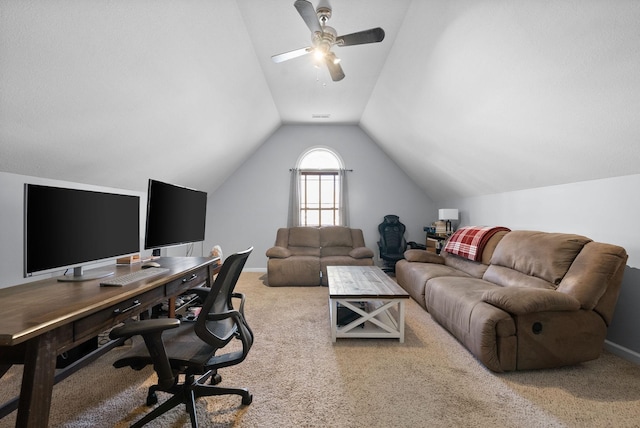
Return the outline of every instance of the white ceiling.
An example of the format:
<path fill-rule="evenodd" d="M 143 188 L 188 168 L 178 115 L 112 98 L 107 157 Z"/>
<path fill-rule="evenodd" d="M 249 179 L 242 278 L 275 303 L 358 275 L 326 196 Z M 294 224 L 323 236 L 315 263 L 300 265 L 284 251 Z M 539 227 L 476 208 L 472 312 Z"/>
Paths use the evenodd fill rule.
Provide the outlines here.
<path fill-rule="evenodd" d="M 319 69 L 314 66 L 312 56 L 308 55 L 277 64 L 270 59 L 272 55 L 310 46 L 312 41 L 310 31 L 293 5 L 293 0 L 270 1 L 246 0 L 238 3 L 262 70 L 283 123 L 358 123 L 366 106 L 400 28 L 410 0 L 331 0 L 333 11 L 328 25 L 336 29 L 338 36 L 381 26 L 385 31 L 385 39 L 379 43 L 333 48 L 334 53 L 341 59 L 341 64 L 346 76 L 342 81 L 333 83 L 325 66 Z M 330 119 L 312 119 L 312 115 L 323 115 L 330 114 Z M 313 0 L 314 7 L 319 0 Z"/>
<path fill-rule="evenodd" d="M 333 14 L 329 24 L 344 34 L 380 26 L 387 32 L 383 43 L 335 48 L 347 78 L 333 83 L 325 69 L 315 69 L 307 56 L 275 65 L 270 56 L 310 45 L 310 32 L 293 6 L 293 0 L 56 0 L 0 0 L 0 171 L 138 190 L 159 169 L 167 171 L 166 180 L 211 190 L 211 183 L 221 183 L 283 123 L 356 123 L 434 199 L 492 193 L 640 173 L 640 2 L 633 0 L 602 1 L 424 0 L 332 0 Z M 313 114 L 330 114 L 330 119 L 312 119 Z"/>

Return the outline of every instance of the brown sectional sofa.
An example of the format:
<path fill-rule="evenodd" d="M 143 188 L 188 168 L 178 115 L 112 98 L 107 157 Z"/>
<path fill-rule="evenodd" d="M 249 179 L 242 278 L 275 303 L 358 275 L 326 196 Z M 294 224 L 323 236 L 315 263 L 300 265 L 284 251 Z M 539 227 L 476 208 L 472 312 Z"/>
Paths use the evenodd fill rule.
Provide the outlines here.
<path fill-rule="evenodd" d="M 268 262 L 267 268 L 268 274 L 268 285 L 273 286 L 310 286 L 327 285 L 326 267 L 332 265 L 357 265 L 362 266 L 373 265 L 373 251 L 365 246 L 362 230 L 339 226 L 325 226 L 323 227 L 295 227 L 278 229 L 274 246 L 266 251 Z"/>
<path fill-rule="evenodd" d="M 404 260 L 399 261 L 396 267 L 396 280 L 440 324 L 454 336 L 488 368 L 497 372 L 558 367 L 592 360 L 599 357 L 618 297 L 627 258 L 626 250 L 618 246 L 597 242 L 580 235 L 526 231 L 500 231 L 490 238 L 475 261 L 449 253 L 446 249 L 439 255 L 420 250 L 407 250 Z"/>

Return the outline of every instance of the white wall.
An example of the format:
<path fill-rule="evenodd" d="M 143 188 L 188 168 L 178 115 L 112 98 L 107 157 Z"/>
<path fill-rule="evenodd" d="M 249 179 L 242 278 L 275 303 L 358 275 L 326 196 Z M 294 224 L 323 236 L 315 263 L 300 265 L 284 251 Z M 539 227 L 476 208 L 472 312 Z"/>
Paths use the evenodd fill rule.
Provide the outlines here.
<path fill-rule="evenodd" d="M 219 243 L 225 255 L 254 245 L 254 251 L 247 263 L 247 269 L 265 270 L 267 259 L 264 252 L 274 244 L 277 228 L 287 226 L 287 221 L 290 169 L 294 167 L 299 156 L 307 149 L 314 146 L 325 146 L 337 151 L 344 161 L 346 169 L 354 169 L 348 174 L 350 222 L 351 227 L 363 229 L 366 244 L 378 256 L 377 242 L 378 238 L 377 226 L 386 214 L 396 214 L 407 227 L 406 239 L 424 243 L 425 235 L 422 228 L 432 222 L 436 208 L 426 196 L 408 177 L 357 125 L 324 125 L 310 126 L 284 125 L 271 136 L 209 199 L 208 211 L 206 249 Z"/>
<path fill-rule="evenodd" d="M 626 176 L 475 197 L 447 201 L 443 203 L 460 209 L 460 225 L 500 225 L 514 229 L 523 229 L 582 234 L 593 240 L 623 246 L 629 255 L 621 292 L 613 319 L 608 334 L 608 340 L 611 350 L 640 363 L 640 314 L 638 310 L 640 306 L 640 224 L 637 220 L 640 216 L 640 200 L 637 196 L 640 188 L 640 175 Z"/>
<path fill-rule="evenodd" d="M 424 243 L 423 227 L 431 223 L 437 208 L 408 177 L 357 125 L 292 126 L 281 126 L 218 190 L 209 193 L 206 240 L 203 244 L 195 244 L 191 255 L 207 255 L 212 245 L 221 244 L 225 256 L 253 245 L 255 250 L 247 263 L 247 268 L 253 270 L 266 270 L 266 250 L 273 245 L 277 228 L 286 226 L 289 188 L 289 168 L 294 167 L 300 154 L 310 147 L 320 145 L 329 147 L 339 153 L 348 169 L 354 169 L 348 176 L 351 226 L 363 229 L 366 244 L 378 256 L 377 242 L 378 238 L 377 226 L 386 214 L 397 214 L 407 227 L 406 239 Z M 137 195 L 141 197 L 141 254 L 147 257 L 151 251 L 144 251 L 144 218 L 146 206 L 146 193 L 0 172 L 0 288 L 42 278 L 24 279 L 23 274 L 23 183 L 33 183 Z M 162 250 L 163 255 L 176 256 L 187 256 L 188 246 L 178 246 Z M 211 169 L 225 160 L 214 159 Z"/>
<path fill-rule="evenodd" d="M 47 185 L 134 195 L 140 197 L 140 248 L 143 248 L 145 221 L 146 193 L 127 190 L 81 184 L 22 175 L 0 172 L 0 288 L 6 287 L 61 274 L 62 272 L 36 276 L 29 278 L 23 278 L 23 255 L 24 249 L 23 245 L 24 215 L 24 183 Z M 97 263 L 86 267 L 93 267 L 116 262 L 111 260 L 105 263 Z M 151 252 L 142 252 L 143 255 Z"/>

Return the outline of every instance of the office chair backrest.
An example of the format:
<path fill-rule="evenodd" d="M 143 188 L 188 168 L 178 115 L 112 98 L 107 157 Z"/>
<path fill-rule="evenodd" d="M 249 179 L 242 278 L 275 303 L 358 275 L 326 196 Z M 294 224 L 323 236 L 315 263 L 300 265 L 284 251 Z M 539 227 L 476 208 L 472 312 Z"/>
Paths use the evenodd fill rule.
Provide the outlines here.
<path fill-rule="evenodd" d="M 381 246 L 386 254 L 400 254 L 404 252 L 406 248 L 406 243 L 404 235 L 406 229 L 405 225 L 399 222 L 399 217 L 396 215 L 386 215 L 383 222 L 378 226 L 381 242 Z"/>
<path fill-rule="evenodd" d="M 232 296 L 236 284 L 246 262 L 254 247 L 248 249 L 229 256 L 225 260 L 211 288 L 211 289 L 204 302 L 200 313 L 196 321 L 194 328 L 196 335 L 205 342 L 213 346 L 218 348 L 222 347 L 232 339 L 239 328 L 237 319 L 227 317 L 219 320 L 211 320 L 218 314 L 234 310 L 232 303 Z"/>

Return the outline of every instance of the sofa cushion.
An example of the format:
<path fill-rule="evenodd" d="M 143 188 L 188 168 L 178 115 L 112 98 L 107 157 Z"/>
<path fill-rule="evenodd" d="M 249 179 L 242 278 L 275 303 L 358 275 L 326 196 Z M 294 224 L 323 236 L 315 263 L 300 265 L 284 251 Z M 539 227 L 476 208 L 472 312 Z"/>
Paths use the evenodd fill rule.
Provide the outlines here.
<path fill-rule="evenodd" d="M 436 254 L 429 252 L 425 250 L 414 249 L 410 249 L 405 251 L 404 255 L 405 259 L 410 262 L 433 263 L 440 264 L 444 264 L 444 258 Z"/>
<path fill-rule="evenodd" d="M 327 226 L 320 228 L 320 242 L 319 246 L 324 247 L 346 247 L 353 248 L 353 243 L 350 228 L 339 226 Z"/>
<path fill-rule="evenodd" d="M 480 262 L 475 262 L 459 256 L 445 252 L 441 252 L 442 256 L 444 259 L 446 265 L 451 267 L 462 271 L 473 277 L 477 278 L 481 278 L 487 269 L 487 265 Z"/>
<path fill-rule="evenodd" d="M 498 244 L 505 235 L 511 231 L 505 230 L 501 230 L 492 235 L 488 242 L 486 244 L 482 253 L 481 262 L 486 265 L 490 264 L 493 253 Z"/>
<path fill-rule="evenodd" d="M 491 265 L 487 269 L 482 278 L 485 280 L 501 286 L 502 287 L 522 287 L 548 289 L 555 290 L 556 286 L 553 284 L 543 279 L 528 275 L 512 269 L 503 266 Z"/>
<path fill-rule="evenodd" d="M 512 314 L 520 315 L 546 311 L 577 311 L 580 307 L 580 302 L 574 298 L 566 294 L 553 290 L 549 290 L 536 288 L 514 287 L 494 287 L 483 294 L 482 300 L 506 311 Z"/>
<path fill-rule="evenodd" d="M 558 291 L 569 294 L 581 302 L 582 308 L 590 310 L 600 305 L 599 312 L 608 324 L 610 322 L 619 292 L 620 279 L 616 276 L 622 277 L 628 257 L 626 251 L 621 247 L 605 243 L 591 242 L 585 246 L 576 259 L 558 287 Z M 618 284 L 617 288 L 613 289 L 612 284 Z"/>
<path fill-rule="evenodd" d="M 491 259 L 491 265 L 502 266 L 530 276 L 542 279 L 557 287 L 580 251 L 591 240 L 583 236 L 571 234 L 549 233 L 533 231 L 512 231 L 504 236 L 497 246 Z"/>
<path fill-rule="evenodd" d="M 320 233 L 318 228 L 308 227 L 293 227 L 289 228 L 288 247 L 307 247 L 320 248 Z"/>
<path fill-rule="evenodd" d="M 496 286 L 480 279 L 460 277 L 439 277 L 428 281 L 425 296 L 428 311 L 435 320 L 449 331 L 479 358 L 481 362 L 493 371 L 514 370 L 517 352 L 516 328 L 514 320 L 506 311 L 482 301 L 482 297 L 486 291 Z"/>
<path fill-rule="evenodd" d="M 425 288 L 427 281 L 433 278 L 440 277 L 450 277 L 454 276 L 465 277 L 470 277 L 465 273 L 443 264 L 421 263 L 410 262 L 406 260 L 399 260 L 396 265 L 396 277 L 398 284 L 402 286 L 411 296 L 411 297 L 423 307 L 426 308 L 425 297 Z"/>

